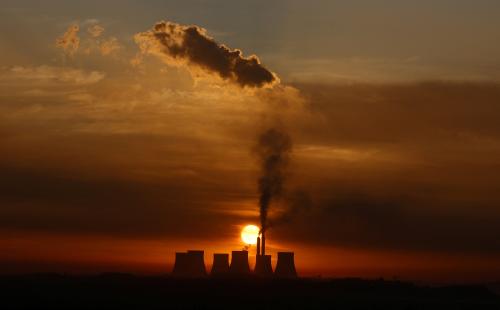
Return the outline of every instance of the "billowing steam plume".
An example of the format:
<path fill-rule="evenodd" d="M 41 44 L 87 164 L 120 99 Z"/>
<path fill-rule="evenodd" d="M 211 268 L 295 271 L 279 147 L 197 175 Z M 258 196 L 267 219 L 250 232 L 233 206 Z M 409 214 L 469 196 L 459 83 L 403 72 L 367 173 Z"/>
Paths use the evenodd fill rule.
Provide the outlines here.
<path fill-rule="evenodd" d="M 159 22 L 151 30 L 136 34 L 134 38 L 141 51 L 141 55 L 150 54 L 156 55 L 171 65 L 186 65 L 192 69 L 200 69 L 207 73 L 216 75 L 225 80 L 233 82 L 242 87 L 249 87 L 258 88 L 274 84 L 278 82 L 277 76 L 261 64 L 257 56 L 253 55 L 247 57 L 243 57 L 242 52 L 237 49 L 231 49 L 222 44 L 217 43 L 214 39 L 208 36 L 205 29 L 192 25 L 187 26 L 171 22 Z"/>
<path fill-rule="evenodd" d="M 272 200 L 278 198 L 282 195 L 286 169 L 292 149 L 292 142 L 290 138 L 285 132 L 272 128 L 262 133 L 259 138 L 255 149 L 261 164 L 261 175 L 258 182 L 260 196 L 259 200 L 260 208 L 260 212 L 261 228 L 263 233 L 268 227 L 268 211 Z"/>
<path fill-rule="evenodd" d="M 163 21 L 158 23 L 150 30 L 136 34 L 134 38 L 140 49 L 138 56 L 132 63 L 141 63 L 143 55 L 153 55 L 158 57 L 169 65 L 180 66 L 185 66 L 191 71 L 201 71 L 207 74 L 212 74 L 242 87 L 261 88 L 279 83 L 278 77 L 272 72 L 263 66 L 255 55 L 243 58 L 241 50 L 231 49 L 222 44 L 217 43 L 214 39 L 208 36 L 205 29 L 194 25 L 181 25 L 176 23 Z M 272 202 L 283 197 L 286 172 L 292 149 L 292 140 L 285 131 L 271 127 L 260 134 L 254 150 L 261 166 L 261 175 L 258 182 L 261 229 L 262 234 L 272 225 L 286 222 L 304 206 L 310 206 L 308 195 L 303 193 L 287 195 L 284 200 L 288 208 L 278 217 L 272 221 L 268 221 L 268 212 Z"/>

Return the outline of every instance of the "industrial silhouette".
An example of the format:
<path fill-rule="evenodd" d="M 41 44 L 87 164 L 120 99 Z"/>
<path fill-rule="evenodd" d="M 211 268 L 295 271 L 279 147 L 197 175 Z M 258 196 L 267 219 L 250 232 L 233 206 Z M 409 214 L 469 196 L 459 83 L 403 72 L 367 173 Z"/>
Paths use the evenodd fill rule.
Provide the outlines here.
<path fill-rule="evenodd" d="M 277 277 L 284 278 L 293 278 L 297 277 L 297 275 L 294 262 L 294 253 L 292 252 L 279 252 L 278 255 L 278 261 L 276 267 L 275 274 Z"/>
<path fill-rule="evenodd" d="M 271 256 L 265 254 L 265 236 L 264 232 L 261 232 L 262 240 L 262 244 L 261 241 L 261 237 L 257 237 L 257 251 L 255 268 L 254 273 L 259 276 L 263 277 L 267 277 L 272 276 L 273 272 L 271 264 Z"/>
<path fill-rule="evenodd" d="M 228 275 L 229 271 L 229 254 L 223 253 L 224 254 L 216 253 L 214 256 L 213 263 L 211 271 L 211 276 L 215 277 Z"/>
<path fill-rule="evenodd" d="M 172 276 L 186 278 L 195 278 L 204 277 L 207 275 L 204 262 L 204 251 L 196 250 L 191 250 L 186 253 L 176 253 L 174 267 L 172 272 Z"/>
<path fill-rule="evenodd" d="M 274 274 L 271 261 L 271 255 L 265 255 L 265 237 L 262 232 L 260 237 L 257 238 L 257 249 L 255 267 L 252 274 L 249 265 L 249 261 L 248 251 L 244 250 L 238 251 L 232 251 L 231 260 L 229 264 L 229 254 L 223 253 L 218 253 L 214 254 L 213 263 L 210 275 L 213 277 L 245 277 L 253 275 L 260 277 L 294 278 L 298 278 L 294 262 L 294 252 L 278 252 L 278 258 Z M 176 253 L 172 276 L 180 278 L 201 278 L 207 276 L 204 260 L 204 251 L 198 250 L 189 250 L 189 251 Z"/>
<path fill-rule="evenodd" d="M 271 255 L 257 255 L 256 258 L 256 262 L 254 272 L 256 275 L 264 277 L 269 277 L 273 275 L 273 272 L 271 262 Z"/>
<path fill-rule="evenodd" d="M 244 276 L 250 274 L 250 270 L 248 260 L 248 251 L 232 251 L 231 264 L 230 263 L 229 273 L 234 276 Z"/>

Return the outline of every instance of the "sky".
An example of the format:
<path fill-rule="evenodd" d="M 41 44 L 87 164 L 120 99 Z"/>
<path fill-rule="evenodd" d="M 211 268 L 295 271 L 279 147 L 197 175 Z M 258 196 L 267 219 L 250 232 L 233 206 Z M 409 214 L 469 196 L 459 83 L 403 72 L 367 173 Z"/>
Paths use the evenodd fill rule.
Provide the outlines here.
<path fill-rule="evenodd" d="M 118 271 L 155 274 L 170 272 L 175 252 L 203 248 L 208 266 L 213 252 L 230 252 L 244 247 L 238 235 L 245 224 L 259 224 L 259 180 L 263 174 L 258 139 L 271 128 L 286 134 L 292 144 L 282 171 L 283 187 L 269 206 L 268 250 L 275 255 L 279 251 L 294 251 L 298 273 L 303 275 L 380 277 L 430 281 L 478 282 L 500 279 L 500 105 L 500 3 L 496 1 L 234 1 L 3 1 L 0 9 L 0 211 L 0 272 L 91 272 Z"/>

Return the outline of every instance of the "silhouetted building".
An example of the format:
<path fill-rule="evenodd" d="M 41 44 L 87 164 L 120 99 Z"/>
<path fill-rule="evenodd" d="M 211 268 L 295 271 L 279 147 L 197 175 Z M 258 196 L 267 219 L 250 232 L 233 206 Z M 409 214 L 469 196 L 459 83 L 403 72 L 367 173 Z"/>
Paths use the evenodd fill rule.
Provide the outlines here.
<path fill-rule="evenodd" d="M 273 273 L 271 261 L 271 255 L 257 255 L 256 258 L 256 264 L 254 269 L 254 273 L 259 276 L 269 277 L 273 275 Z"/>
<path fill-rule="evenodd" d="M 186 253 L 176 253 L 176 258 L 171 276 L 189 278 L 206 277 L 206 271 L 204 261 L 204 251 L 193 251 L 191 250 Z"/>
<path fill-rule="evenodd" d="M 232 256 L 230 268 L 230 274 L 233 275 L 247 275 L 251 272 L 250 271 L 248 260 L 248 251 L 232 251 Z"/>
<path fill-rule="evenodd" d="M 276 267 L 275 272 L 276 277 L 283 278 L 295 278 L 298 276 L 297 275 L 294 262 L 294 253 L 292 252 L 278 252 L 278 259 Z"/>
<path fill-rule="evenodd" d="M 217 277 L 222 276 L 238 277 L 251 275 L 248 259 L 248 251 L 243 250 L 241 251 L 232 251 L 231 263 L 229 265 L 229 254 L 221 253 L 214 254 L 211 276 Z M 207 276 L 204 260 L 204 251 L 198 250 L 190 250 L 186 252 L 177 252 L 175 255 L 175 261 L 172 273 L 172 277 L 185 278 L 201 278 Z M 294 261 L 294 252 L 278 252 L 278 257 L 276 267 L 274 271 L 274 276 L 278 278 L 296 278 L 297 274 Z M 273 277 L 273 270 L 271 260 L 271 255 L 262 255 L 263 250 L 262 245 L 263 238 L 261 238 L 261 254 L 256 254 L 256 262 L 253 274 L 263 277 Z"/>
<path fill-rule="evenodd" d="M 228 275 L 229 271 L 229 254 L 214 254 L 214 258 L 212 267 L 211 271 L 211 275 L 214 276 L 224 276 Z"/>

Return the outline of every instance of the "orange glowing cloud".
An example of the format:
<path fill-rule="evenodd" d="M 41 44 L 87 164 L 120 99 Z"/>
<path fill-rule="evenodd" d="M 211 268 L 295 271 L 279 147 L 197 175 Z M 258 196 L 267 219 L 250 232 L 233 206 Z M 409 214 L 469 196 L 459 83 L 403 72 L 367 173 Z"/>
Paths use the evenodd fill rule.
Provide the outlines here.
<path fill-rule="evenodd" d="M 78 25 L 75 24 L 70 26 L 64 34 L 56 40 L 56 46 L 64 51 L 64 53 L 70 56 L 72 56 L 77 52 L 80 45 L 80 39 L 78 35 L 80 28 Z"/>

